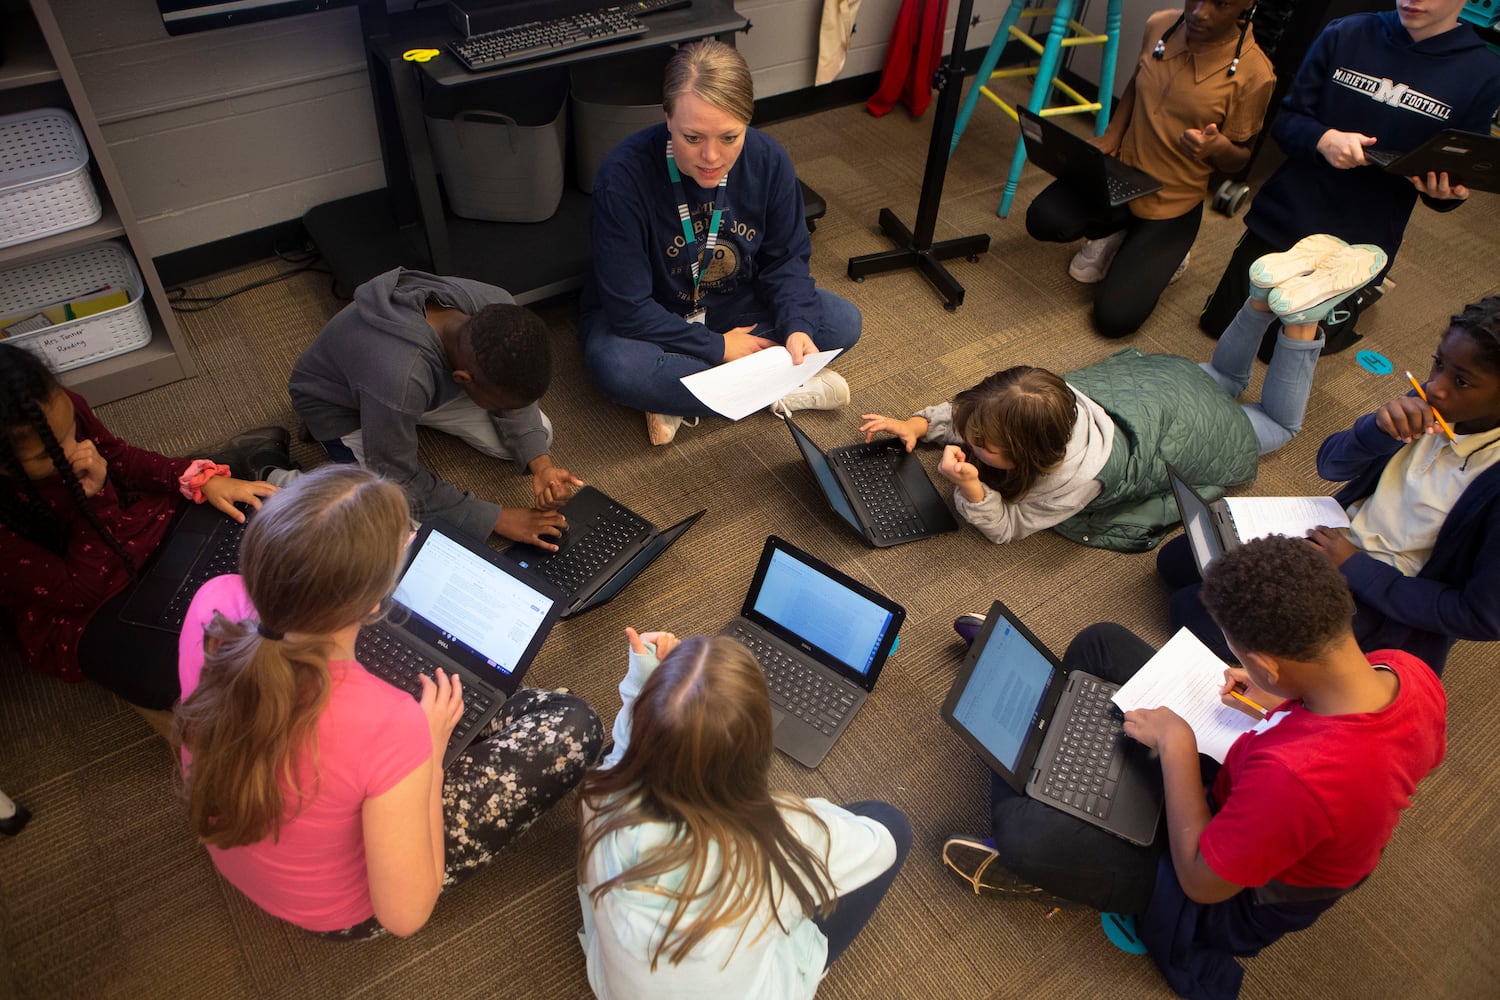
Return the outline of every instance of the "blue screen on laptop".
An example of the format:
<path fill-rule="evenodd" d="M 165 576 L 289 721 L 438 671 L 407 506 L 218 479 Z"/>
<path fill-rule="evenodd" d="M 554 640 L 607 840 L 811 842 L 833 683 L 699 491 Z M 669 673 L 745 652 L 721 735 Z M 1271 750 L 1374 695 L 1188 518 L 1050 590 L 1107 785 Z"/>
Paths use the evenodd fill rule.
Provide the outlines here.
<path fill-rule="evenodd" d="M 867 674 L 894 616 L 889 611 L 778 548 L 773 554 L 764 579 L 752 606 L 755 611 L 862 674 Z"/>
<path fill-rule="evenodd" d="M 953 712 L 953 717 L 988 749 L 1013 774 L 1054 670 L 1052 662 L 1009 622 L 1003 620 L 995 623 Z"/>

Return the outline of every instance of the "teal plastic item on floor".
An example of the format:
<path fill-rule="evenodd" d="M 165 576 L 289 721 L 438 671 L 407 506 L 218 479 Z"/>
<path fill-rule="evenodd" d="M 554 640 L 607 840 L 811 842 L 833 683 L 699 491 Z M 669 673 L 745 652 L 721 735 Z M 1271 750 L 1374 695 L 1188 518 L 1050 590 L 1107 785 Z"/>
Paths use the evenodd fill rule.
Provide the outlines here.
<path fill-rule="evenodd" d="M 1386 356 L 1375 351 L 1369 350 L 1361 350 L 1356 356 L 1356 362 L 1367 371 L 1378 375 L 1391 373 L 1393 369 L 1392 364 Z"/>
<path fill-rule="evenodd" d="M 1107 939 L 1121 951 L 1131 954 L 1146 954 L 1147 948 L 1137 935 L 1135 915 L 1131 915 L 1103 912 L 1101 916 L 1101 924 Z"/>

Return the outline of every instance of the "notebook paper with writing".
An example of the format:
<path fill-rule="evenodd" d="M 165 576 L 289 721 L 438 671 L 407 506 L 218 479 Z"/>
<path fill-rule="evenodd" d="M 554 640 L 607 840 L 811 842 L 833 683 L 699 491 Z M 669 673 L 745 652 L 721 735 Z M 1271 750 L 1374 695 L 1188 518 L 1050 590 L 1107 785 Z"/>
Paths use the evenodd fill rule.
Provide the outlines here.
<path fill-rule="evenodd" d="M 1218 693 L 1224 682 L 1225 663 L 1219 659 L 1188 629 L 1178 631 L 1136 674 L 1113 695 L 1112 701 L 1123 711 L 1147 708 L 1166 707 L 1185 720 L 1196 735 L 1199 751 L 1222 763 L 1234 741 L 1257 723 L 1250 716 L 1222 704 Z"/>

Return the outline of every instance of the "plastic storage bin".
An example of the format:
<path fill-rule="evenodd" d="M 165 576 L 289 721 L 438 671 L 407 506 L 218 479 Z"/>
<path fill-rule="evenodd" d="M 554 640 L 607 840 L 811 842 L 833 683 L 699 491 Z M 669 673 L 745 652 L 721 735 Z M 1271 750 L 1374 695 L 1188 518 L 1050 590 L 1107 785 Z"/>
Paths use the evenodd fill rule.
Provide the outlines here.
<path fill-rule="evenodd" d="M 59 108 L 40 108 L 0 117 L 0 248 L 92 224 L 101 217 L 102 209 L 88 171 L 89 150 L 77 123 L 71 114 Z"/>
<path fill-rule="evenodd" d="M 150 343 L 153 334 L 143 304 L 143 281 L 130 252 L 115 242 L 103 242 L 62 256 L 41 260 L 0 272 L 0 319 L 38 312 L 48 306 L 86 297 L 106 286 L 125 289 L 129 303 L 107 311 L 5 338 L 5 343 L 23 347 L 43 357 L 58 373 L 143 347 Z"/>
<path fill-rule="evenodd" d="M 663 121 L 662 82 L 666 64 L 674 52 L 670 48 L 662 47 L 577 64 L 570 69 L 574 127 L 576 184 L 584 193 L 591 193 L 598 168 L 611 149 L 621 140 L 638 131 Z"/>
<path fill-rule="evenodd" d="M 451 211 L 460 217 L 493 222 L 529 223 L 543 221 L 555 213 L 562 196 L 567 130 L 567 73 L 560 68 L 504 78 L 479 86 L 432 90 L 424 100 L 424 115 L 435 158 Z"/>

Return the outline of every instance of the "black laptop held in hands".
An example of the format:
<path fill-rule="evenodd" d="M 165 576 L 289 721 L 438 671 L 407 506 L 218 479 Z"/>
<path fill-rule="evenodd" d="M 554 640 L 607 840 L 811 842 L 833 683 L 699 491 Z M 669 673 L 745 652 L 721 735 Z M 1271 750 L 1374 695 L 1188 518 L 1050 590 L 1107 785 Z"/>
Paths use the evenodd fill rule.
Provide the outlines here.
<path fill-rule="evenodd" d="M 1475 190 L 1500 193 L 1500 137 L 1449 129 L 1442 131 L 1415 149 L 1405 153 L 1383 150 L 1377 146 L 1365 150 L 1366 160 L 1388 172 L 1405 177 L 1424 176 L 1428 173 L 1447 173 L 1451 184 L 1460 184 Z"/>
<path fill-rule="evenodd" d="M 706 513 L 705 508 L 662 531 L 633 511 L 591 486 L 584 486 L 560 508 L 569 526 L 557 543 L 560 549 L 554 553 L 525 543 L 512 544 L 501 553 L 504 558 L 551 581 L 565 595 L 562 617 L 567 619 L 609 602 Z"/>
<path fill-rule="evenodd" d="M 889 438 L 841 447 L 825 452 L 787 415 L 785 422 L 831 508 L 873 547 L 888 547 L 956 530 L 959 526 L 916 455 L 907 452 L 899 439 Z"/>
<path fill-rule="evenodd" d="M 1151 175 L 1107 154 L 1076 134 L 1023 107 L 1017 109 L 1020 127 L 1028 158 L 1048 173 L 1072 186 L 1084 196 L 1095 200 L 1102 206 L 1116 207 L 1162 189 L 1163 183 Z"/>
<path fill-rule="evenodd" d="M 244 508 L 246 522 L 237 522 L 207 503 L 187 507 L 181 514 L 119 613 L 120 621 L 176 634 L 180 632 L 188 608 L 197 591 L 211 578 L 238 572 L 238 545 L 255 510 Z"/>
<path fill-rule="evenodd" d="M 906 613 L 902 606 L 777 537 L 768 536 L 740 613 L 722 632 L 749 647 L 765 673 L 772 704 L 774 746 L 809 768 L 817 766 L 850 724 L 872 690 L 887 658 L 895 648 Z"/>
<path fill-rule="evenodd" d="M 1149 845 L 1155 837 L 1164 804 L 1160 768 L 1144 746 L 1123 735 L 1123 716 L 1109 699 L 1119 687 L 1081 671 L 1065 672 L 1060 664 L 1000 601 L 996 601 L 988 612 L 984 627 L 975 639 L 942 708 L 943 719 L 1016 792 L 1038 800 L 1135 844 Z"/>
<path fill-rule="evenodd" d="M 425 523 L 408 547 L 408 560 L 394 592 L 389 613 L 382 622 L 360 628 L 356 642 L 356 657 L 365 670 L 420 699 L 422 673 L 431 677 L 438 667 L 460 678 L 465 710 L 450 739 L 442 760 L 445 768 L 465 749 L 519 687 L 525 673 L 562 611 L 564 595 L 548 582 L 504 558 L 482 542 L 467 537 L 446 522 L 435 520 Z"/>

